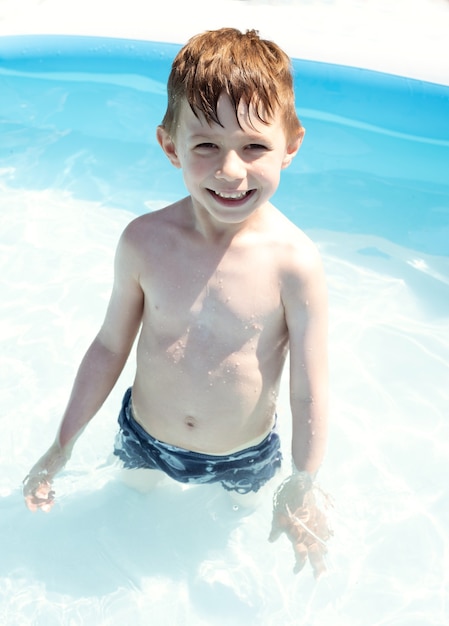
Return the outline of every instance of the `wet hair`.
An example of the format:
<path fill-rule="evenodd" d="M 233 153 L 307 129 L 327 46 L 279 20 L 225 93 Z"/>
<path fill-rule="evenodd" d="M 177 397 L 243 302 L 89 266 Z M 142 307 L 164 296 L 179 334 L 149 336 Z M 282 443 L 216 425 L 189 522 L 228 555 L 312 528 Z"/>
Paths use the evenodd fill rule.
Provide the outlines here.
<path fill-rule="evenodd" d="M 238 105 L 242 102 L 255 113 L 258 119 L 267 125 L 278 109 L 281 113 L 284 131 L 289 141 L 298 137 L 302 128 L 295 109 L 292 71 L 289 57 L 276 43 L 260 38 L 256 30 L 249 30 L 244 33 L 234 28 L 223 28 L 218 30 L 204 32 L 191 38 L 175 57 L 167 84 L 168 102 L 166 113 L 161 124 L 172 138 L 175 134 L 182 102 L 186 99 L 196 117 L 202 115 L 208 124 L 216 123 L 221 125 L 217 111 L 217 104 L 220 96 L 224 93 L 229 96 L 237 116 Z"/>

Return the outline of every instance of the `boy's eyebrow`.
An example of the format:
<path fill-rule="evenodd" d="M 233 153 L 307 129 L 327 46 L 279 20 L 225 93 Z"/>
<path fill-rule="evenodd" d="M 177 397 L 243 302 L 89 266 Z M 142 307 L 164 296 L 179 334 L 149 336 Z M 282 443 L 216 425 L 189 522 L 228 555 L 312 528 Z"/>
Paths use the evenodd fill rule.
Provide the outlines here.
<path fill-rule="evenodd" d="M 207 131 L 203 133 L 195 133 L 189 136 L 189 139 L 193 142 L 206 139 L 209 141 L 214 138 L 213 137 L 213 133 L 208 133 Z"/>
<path fill-rule="evenodd" d="M 217 135 L 212 131 L 209 133 L 196 133 L 190 136 L 190 140 L 192 144 L 204 142 L 211 143 L 219 143 L 220 141 L 221 135 Z M 245 144 L 263 144 L 269 147 L 272 145 L 272 140 L 268 138 L 261 134 L 246 134 L 246 132 L 242 138 Z"/>

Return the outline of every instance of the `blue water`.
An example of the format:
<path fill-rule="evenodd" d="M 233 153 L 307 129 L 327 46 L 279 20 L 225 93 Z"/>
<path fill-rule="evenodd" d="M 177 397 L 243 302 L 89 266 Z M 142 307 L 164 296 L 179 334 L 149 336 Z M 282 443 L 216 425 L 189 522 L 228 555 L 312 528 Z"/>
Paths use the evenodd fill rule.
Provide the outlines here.
<path fill-rule="evenodd" d="M 1 161 L 4 167 L 18 167 L 14 186 L 65 188 L 82 198 L 105 202 L 137 213 L 145 211 L 145 203 L 151 195 L 172 201 L 184 192 L 181 173 L 169 169 L 155 139 L 155 129 L 165 110 L 165 85 L 172 58 L 180 46 L 108 39 L 59 37 L 36 38 L 4 37 L 0 49 L 0 66 L 3 71 L 2 82 L 1 115 L 13 133 L 1 143 Z M 304 228 L 322 228 L 377 234 L 424 251 L 449 254 L 448 214 L 447 209 L 449 154 L 449 91 L 447 87 L 363 70 L 306 61 L 294 60 L 298 112 L 308 132 L 300 156 L 284 176 L 284 182 L 274 200 Z M 21 133 L 33 142 L 33 151 L 20 151 Z M 70 171 L 61 170 L 61 164 L 69 161 Z"/>
<path fill-rule="evenodd" d="M 0 38 L 0 248 L 2 409 L 0 447 L 0 622 L 9 626 L 65 624 L 147 624 L 149 610 L 154 624 L 298 626 L 448 625 L 449 555 L 449 419 L 449 118 L 449 88 L 358 69 L 294 60 L 298 112 L 308 132 L 297 159 L 285 172 L 273 203 L 316 240 L 325 261 L 330 293 L 331 427 L 329 450 L 320 480 L 335 499 L 335 537 L 329 548 L 329 578 L 315 584 L 309 569 L 297 577 L 291 575 L 292 557 L 287 543 L 268 544 L 270 502 L 253 515 L 243 517 L 228 508 L 221 493 L 207 488 L 184 490 L 173 484 L 144 499 L 118 484 L 108 461 L 120 396 L 132 376 L 132 362 L 110 399 L 85 434 L 58 485 L 59 503 L 50 516 L 31 516 L 20 501 L 20 480 L 54 435 L 79 360 L 101 320 L 110 290 L 113 252 L 121 230 L 133 216 L 161 206 L 185 194 L 180 172 L 170 167 L 154 138 L 165 109 L 165 83 L 177 45 L 71 37 Z M 284 384 L 280 399 L 281 431 L 288 440 L 288 390 Z"/>

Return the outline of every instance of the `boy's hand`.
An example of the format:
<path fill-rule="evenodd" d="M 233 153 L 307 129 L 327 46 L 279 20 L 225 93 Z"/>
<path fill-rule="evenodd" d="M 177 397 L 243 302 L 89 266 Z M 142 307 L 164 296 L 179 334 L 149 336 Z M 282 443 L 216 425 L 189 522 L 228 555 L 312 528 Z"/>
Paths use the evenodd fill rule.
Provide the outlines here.
<path fill-rule="evenodd" d="M 292 543 L 296 558 L 296 564 L 294 568 L 294 573 L 298 573 L 303 568 L 308 557 L 313 569 L 315 577 L 319 578 L 327 569 L 324 560 L 324 556 L 327 552 L 326 541 L 330 538 L 331 534 L 325 514 L 317 505 L 313 491 L 311 478 L 307 473 L 303 472 L 285 479 L 274 495 L 272 528 L 268 541 L 275 541 L 284 531 Z"/>
<path fill-rule="evenodd" d="M 55 493 L 52 488 L 53 478 L 65 465 L 68 459 L 68 455 L 57 444 L 53 444 L 49 449 L 33 467 L 23 481 L 23 493 L 27 507 L 30 511 L 34 512 L 40 509 L 45 512 L 49 512 L 53 506 L 55 501 Z"/>
<path fill-rule="evenodd" d="M 52 482 L 43 473 L 29 473 L 23 481 L 23 493 L 27 507 L 30 511 L 35 512 L 40 509 L 45 512 L 49 512 L 54 504 L 54 491 L 52 488 Z"/>

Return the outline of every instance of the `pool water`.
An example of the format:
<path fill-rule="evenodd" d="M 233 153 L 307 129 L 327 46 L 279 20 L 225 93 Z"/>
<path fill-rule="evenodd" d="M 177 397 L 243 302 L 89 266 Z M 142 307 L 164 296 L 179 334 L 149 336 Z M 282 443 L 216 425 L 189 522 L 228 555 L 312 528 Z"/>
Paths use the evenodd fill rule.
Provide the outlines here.
<path fill-rule="evenodd" d="M 449 419 L 449 115 L 449 88 L 351 68 L 294 60 L 298 110 L 308 133 L 296 161 L 284 174 L 274 203 L 318 243 L 326 266 L 330 296 L 331 426 L 328 456 L 319 477 L 322 487 L 332 495 L 334 536 L 328 548 L 329 577 L 315 582 L 308 566 L 298 577 L 292 574 L 293 556 L 286 540 L 268 544 L 271 506 L 268 500 L 252 515 L 233 509 L 222 490 L 211 486 L 185 488 L 170 481 L 147 497 L 134 493 L 119 483 L 109 459 L 121 396 L 134 377 L 132 357 L 108 401 L 79 441 L 69 465 L 56 484 L 58 503 L 51 515 L 30 515 L 21 501 L 20 481 L 54 436 L 78 363 L 102 320 L 111 285 L 113 252 L 122 229 L 135 215 L 163 206 L 185 194 L 181 174 L 169 165 L 156 142 L 155 129 L 165 111 L 165 84 L 172 58 L 179 46 L 107 39 L 40 37 L 0 39 L 0 247 L 2 408 L 0 448 L 0 623 L 10 626 L 134 624 L 179 625 L 346 626 L 442 626 L 448 623 L 449 571 Z M 279 409 L 284 451 L 288 457 L 288 390 L 283 383 Z"/>

